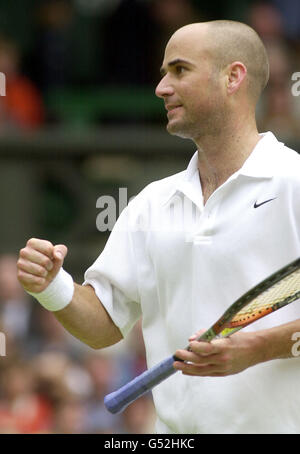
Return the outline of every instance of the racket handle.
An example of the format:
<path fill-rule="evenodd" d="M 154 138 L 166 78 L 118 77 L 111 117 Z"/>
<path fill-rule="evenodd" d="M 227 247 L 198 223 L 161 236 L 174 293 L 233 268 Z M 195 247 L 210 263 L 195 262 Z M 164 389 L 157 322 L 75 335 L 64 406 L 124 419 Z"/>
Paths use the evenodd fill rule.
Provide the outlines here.
<path fill-rule="evenodd" d="M 111 393 L 104 398 L 104 403 L 108 411 L 115 414 L 123 411 L 128 405 L 151 389 L 165 379 L 177 371 L 172 367 L 175 360 L 174 356 L 171 356 L 150 369 L 146 371 L 116 391 Z"/>

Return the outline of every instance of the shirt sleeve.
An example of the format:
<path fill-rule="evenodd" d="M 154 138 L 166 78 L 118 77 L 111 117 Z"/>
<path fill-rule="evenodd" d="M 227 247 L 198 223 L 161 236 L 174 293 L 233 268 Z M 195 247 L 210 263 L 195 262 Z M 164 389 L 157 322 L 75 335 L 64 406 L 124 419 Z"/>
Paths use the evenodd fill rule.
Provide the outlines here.
<path fill-rule="evenodd" d="M 134 248 L 133 239 L 133 233 L 129 226 L 129 210 L 127 206 L 122 212 L 117 221 L 112 231 L 103 251 L 91 267 L 87 269 L 83 285 L 91 285 L 94 289 L 96 294 L 116 325 L 124 337 L 129 332 L 141 315 L 140 296 L 138 281 L 137 264 Z"/>

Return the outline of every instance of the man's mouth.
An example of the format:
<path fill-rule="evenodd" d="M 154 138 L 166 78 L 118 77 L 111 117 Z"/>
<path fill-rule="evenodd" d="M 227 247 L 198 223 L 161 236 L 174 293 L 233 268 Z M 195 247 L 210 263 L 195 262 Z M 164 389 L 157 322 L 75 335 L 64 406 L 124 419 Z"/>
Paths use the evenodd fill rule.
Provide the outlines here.
<path fill-rule="evenodd" d="M 165 106 L 167 111 L 168 111 L 168 113 L 172 112 L 181 107 L 183 106 L 181 105 L 174 105 L 168 104 Z"/>

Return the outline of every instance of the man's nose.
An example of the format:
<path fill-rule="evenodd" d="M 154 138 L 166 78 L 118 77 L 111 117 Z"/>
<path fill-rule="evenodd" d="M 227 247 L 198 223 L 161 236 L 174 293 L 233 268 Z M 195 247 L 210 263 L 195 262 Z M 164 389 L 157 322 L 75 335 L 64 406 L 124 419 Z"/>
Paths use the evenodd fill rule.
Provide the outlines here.
<path fill-rule="evenodd" d="M 169 83 L 167 75 L 165 75 L 161 80 L 157 86 L 155 92 L 156 96 L 160 98 L 164 98 L 173 94 L 174 94 L 174 90 L 171 84 Z"/>

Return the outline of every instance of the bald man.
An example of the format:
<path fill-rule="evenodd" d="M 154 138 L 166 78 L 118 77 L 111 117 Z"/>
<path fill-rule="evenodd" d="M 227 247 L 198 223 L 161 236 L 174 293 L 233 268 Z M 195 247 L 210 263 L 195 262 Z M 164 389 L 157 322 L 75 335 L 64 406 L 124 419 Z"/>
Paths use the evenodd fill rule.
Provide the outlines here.
<path fill-rule="evenodd" d="M 148 367 L 175 353 L 184 362 L 174 361 L 174 368 L 182 372 L 174 375 L 152 390 L 157 413 L 157 433 L 298 433 L 300 426 L 298 389 L 300 370 L 293 346 L 300 330 L 300 306 L 295 303 L 259 321 L 244 331 L 227 338 L 205 343 L 196 342 L 193 333 L 210 326 L 231 303 L 260 281 L 300 255 L 299 155 L 279 142 L 271 132 L 258 134 L 255 118 L 256 104 L 268 80 L 269 68 L 265 48 L 254 30 L 244 24 L 230 21 L 214 21 L 188 25 L 175 32 L 167 44 L 161 70 L 162 78 L 155 91 L 164 102 L 168 117 L 167 129 L 169 133 L 190 139 L 195 143 L 197 149 L 186 170 L 147 186 L 122 212 L 103 251 L 95 262 L 86 272 L 84 285 L 74 284 L 72 278 L 62 267 L 67 251 L 66 245 L 53 245 L 47 240 L 31 239 L 20 253 L 18 264 L 18 277 L 23 286 L 74 335 L 93 348 L 102 348 L 120 341 L 142 316 Z M 189 338 L 191 351 L 181 350 Z"/>

